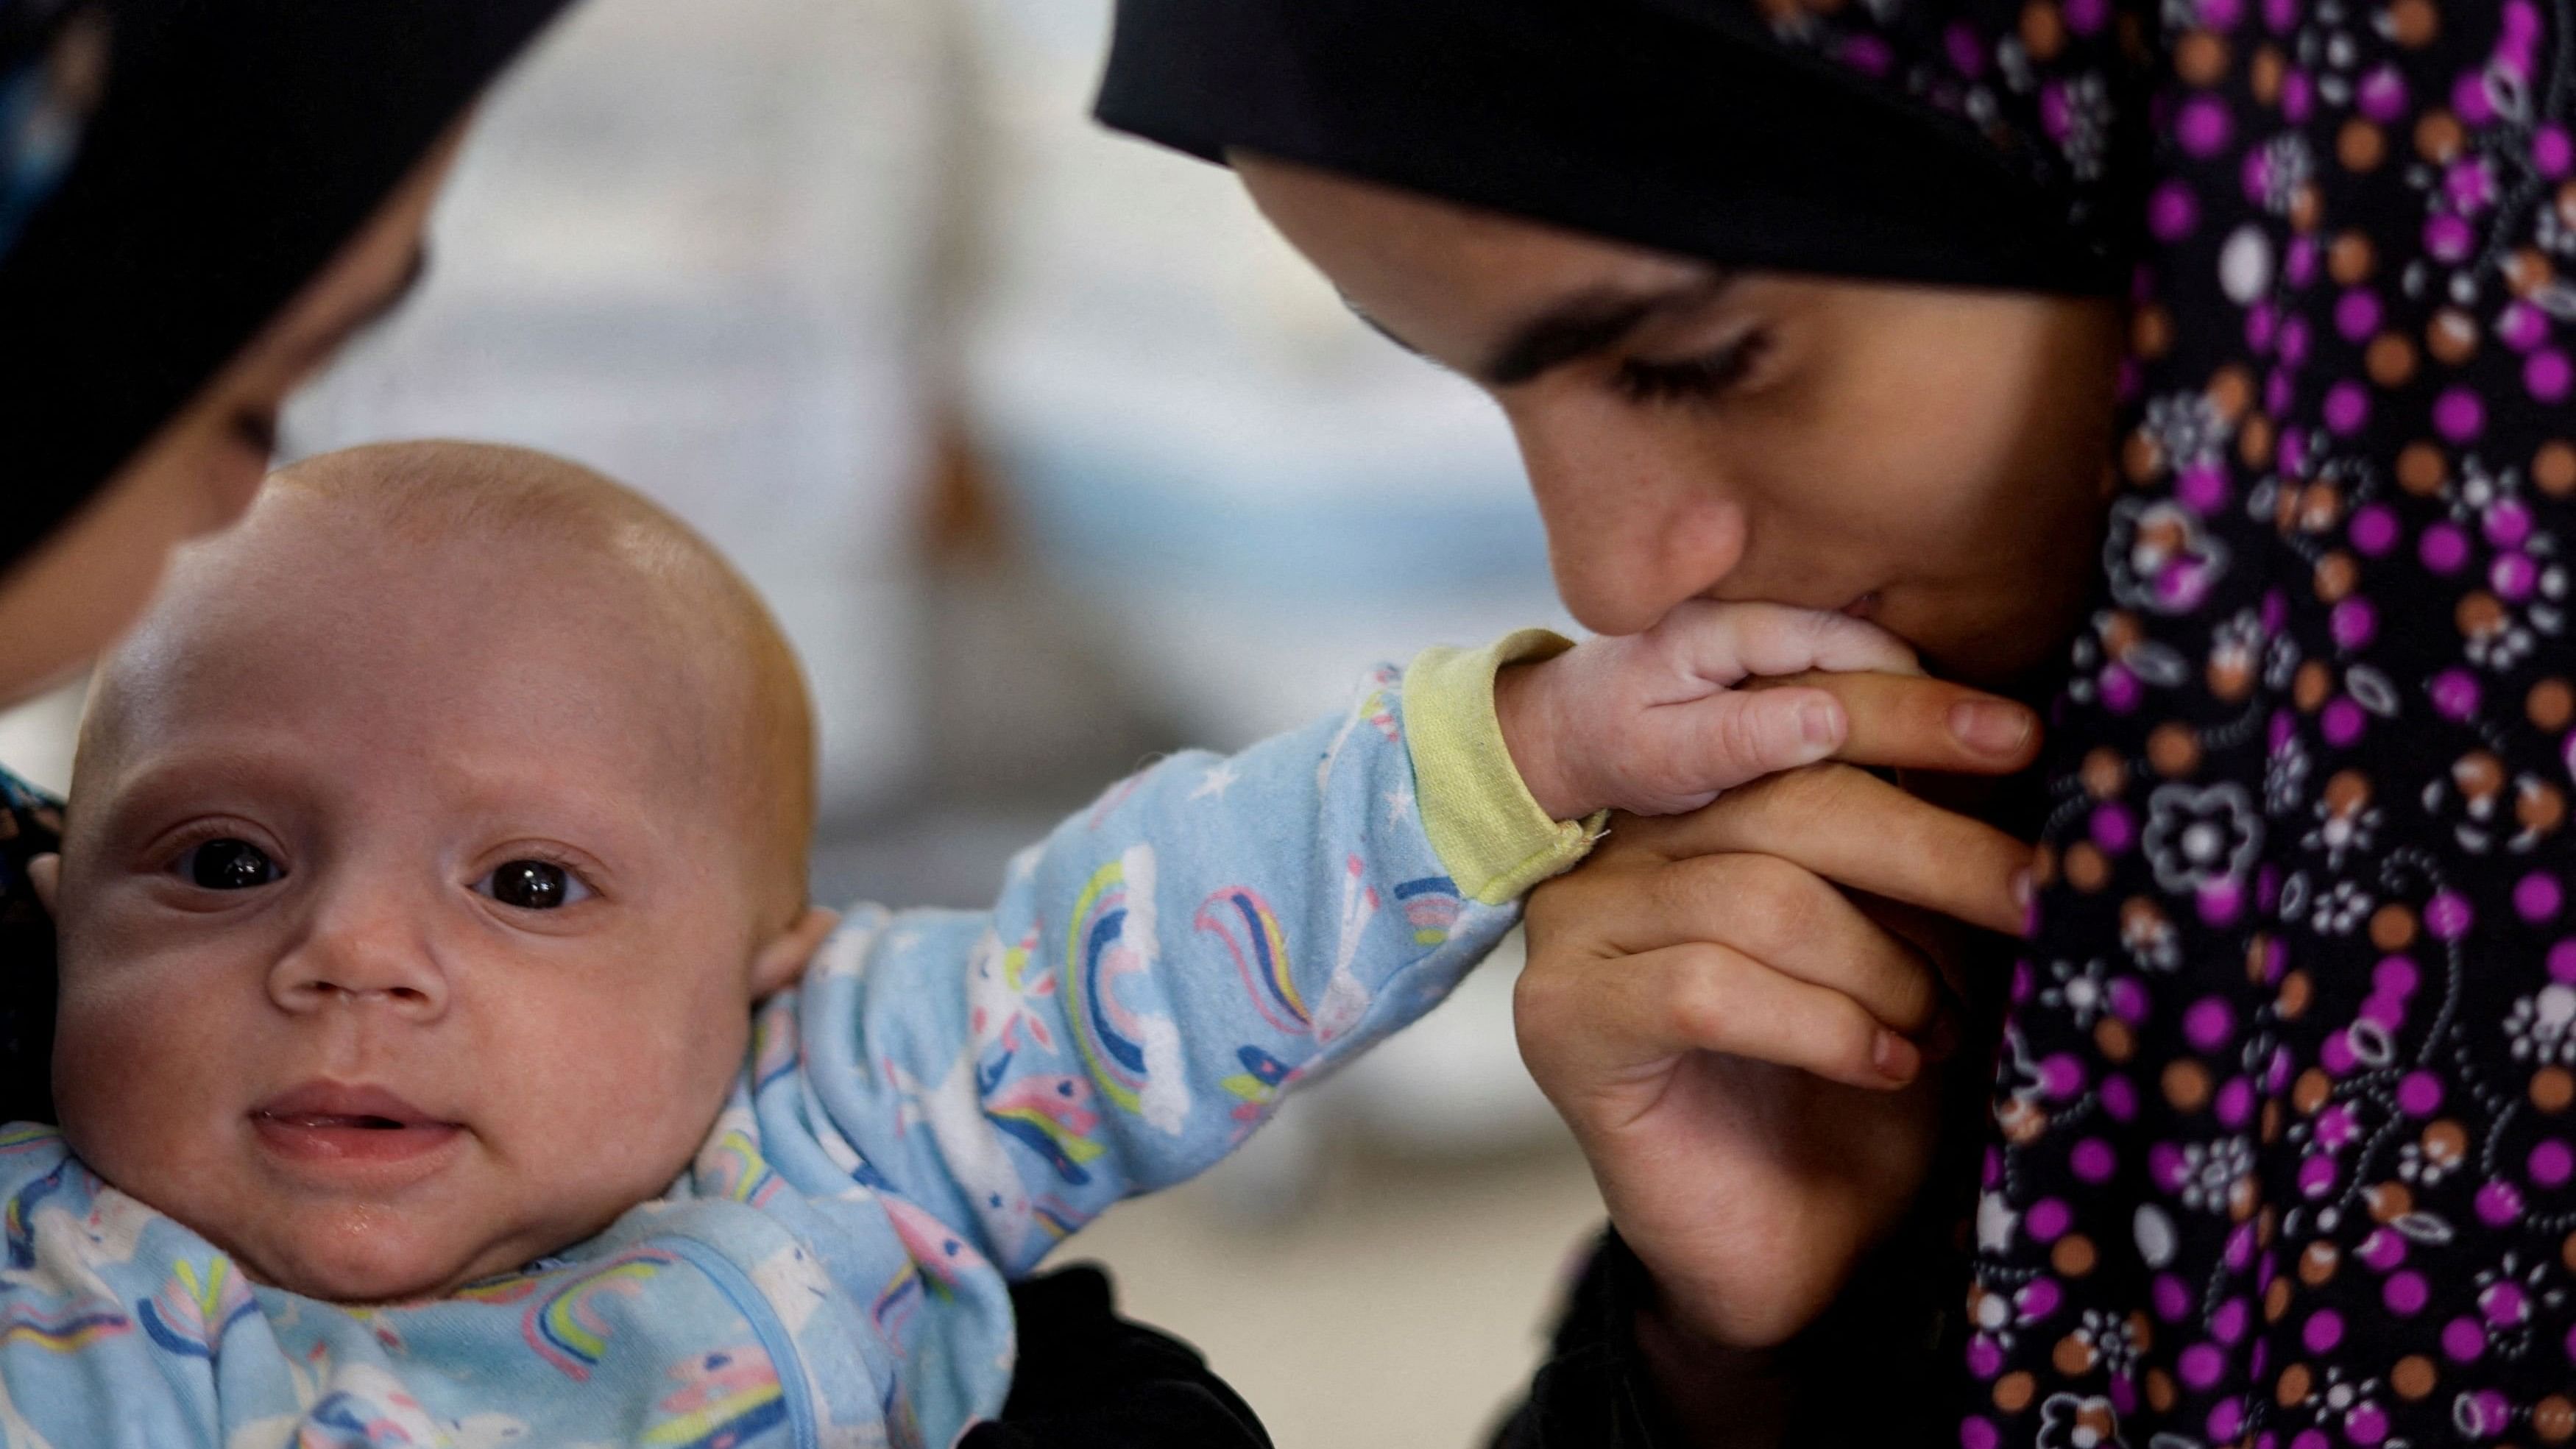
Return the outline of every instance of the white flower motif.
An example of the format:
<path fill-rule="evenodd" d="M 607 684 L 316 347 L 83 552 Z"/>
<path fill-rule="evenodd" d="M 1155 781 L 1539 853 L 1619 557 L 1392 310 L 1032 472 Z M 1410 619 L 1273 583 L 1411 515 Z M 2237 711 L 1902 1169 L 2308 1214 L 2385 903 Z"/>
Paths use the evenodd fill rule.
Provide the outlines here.
<path fill-rule="evenodd" d="M 2084 1309 L 2073 1336 L 2093 1349 L 2101 1365 L 2115 1378 L 2127 1376 L 2135 1370 L 2138 1357 L 2138 1346 L 2130 1323 L 2126 1316 L 2099 1309 Z"/>
<path fill-rule="evenodd" d="M 2315 170 L 2314 158 L 2303 136 L 2293 132 L 2285 132 L 2274 137 L 2261 148 L 2261 170 L 2263 181 L 2263 206 L 2274 214 L 2286 216 L 2291 210 L 2301 187 L 2311 179 Z"/>
<path fill-rule="evenodd" d="M 2562 982 L 2554 982 L 2533 995 L 2518 998 L 2508 1012 L 2503 1028 L 2510 1040 L 2510 1050 L 2515 1059 L 2542 1064 L 2576 1065 L 2576 987 Z"/>
<path fill-rule="evenodd" d="M 2338 811 L 2325 800 L 2319 800 L 2313 807 L 2320 824 L 2301 838 L 2306 849 L 2325 853 L 2329 869 L 2340 869 L 2347 854 L 2370 854 L 2378 828 L 2383 822 L 2385 812 L 2374 804 Z"/>
<path fill-rule="evenodd" d="M 2267 813 L 2277 816 L 2287 815 L 2295 811 L 2305 796 L 2306 784 L 2311 772 L 2310 758 L 2298 737 L 2292 736 L 2269 755 L 2266 764 L 2264 788 Z"/>
<path fill-rule="evenodd" d="M 2249 869 L 2261 845 L 2261 823 L 2244 788 L 2232 781 L 2203 788 L 2175 782 L 2160 786 L 2149 799 L 2149 820 L 2140 838 L 2159 885 L 2170 891 L 2200 890 L 2240 880 Z"/>
<path fill-rule="evenodd" d="M 2172 470 L 2215 464 L 2220 460 L 2233 431 L 2215 401 L 2203 391 L 2169 393 L 2149 400 L 2140 427 Z"/>
<path fill-rule="evenodd" d="M 2354 881 L 2342 880 L 2318 894 L 2310 909 L 2310 928 L 2320 936 L 2347 936 L 2367 917 L 2375 904 L 2374 898 Z"/>
<path fill-rule="evenodd" d="M 2101 173 L 2113 111 L 2106 81 L 2100 74 L 2086 72 L 2068 79 L 2061 93 L 2065 109 L 2065 133 L 2059 143 L 2074 179 L 2091 180 Z"/>
<path fill-rule="evenodd" d="M 2246 1177 L 2253 1169 L 2253 1149 L 2250 1140 L 2240 1134 L 2210 1142 L 2193 1142 L 2182 1145 L 2184 1175 L 2179 1189 L 2184 1206 L 2207 1212 L 2223 1212 L 2229 1209 L 2231 1193 L 2238 1181 Z"/>
<path fill-rule="evenodd" d="M 2043 1004 L 2063 1009 L 2079 1029 L 2088 1029 L 2108 1006 L 2108 988 L 2105 963 L 2097 958 L 2078 964 L 2063 960 L 2051 963 L 2052 984 L 2041 990 Z"/>
<path fill-rule="evenodd" d="M 2428 1186 L 2439 1185 L 2464 1161 L 2458 1154 L 2428 1152 L 2423 1142 L 2419 1139 L 2403 1142 L 2398 1150 L 2397 1170 L 2399 1177 L 2408 1183 Z"/>

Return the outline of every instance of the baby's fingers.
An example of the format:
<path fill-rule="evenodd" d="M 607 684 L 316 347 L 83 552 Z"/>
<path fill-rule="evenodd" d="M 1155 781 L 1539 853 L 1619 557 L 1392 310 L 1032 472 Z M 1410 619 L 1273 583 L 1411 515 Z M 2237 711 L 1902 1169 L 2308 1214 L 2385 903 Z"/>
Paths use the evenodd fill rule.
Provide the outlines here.
<path fill-rule="evenodd" d="M 1921 1069 L 1921 1051 L 1842 993 L 1792 978 L 1726 947 L 1704 942 L 1679 945 L 1628 959 L 1623 976 L 1648 998 L 1636 1004 L 1642 1013 L 1662 1013 L 1673 1046 L 1769 1062 L 1858 1087 L 1888 1091 L 1910 1083 Z"/>
<path fill-rule="evenodd" d="M 1829 758 L 1845 744 L 1850 720 L 1839 698 L 1819 688 L 1785 688 L 1756 691 L 1728 690 L 1685 703 L 1658 706 L 1648 719 L 1666 768 L 1652 773 L 1666 781 L 1664 790 L 1648 790 L 1618 804 L 1639 814 L 1671 814 L 1697 809 L 1737 785 Z"/>
<path fill-rule="evenodd" d="M 1677 606 L 1653 630 L 1700 679 L 1727 686 L 1751 676 L 1787 675 L 1814 670 L 1919 675 L 1923 672 L 1911 649 L 1900 639 L 1877 626 L 1843 614 L 1770 603 L 1693 600 Z"/>

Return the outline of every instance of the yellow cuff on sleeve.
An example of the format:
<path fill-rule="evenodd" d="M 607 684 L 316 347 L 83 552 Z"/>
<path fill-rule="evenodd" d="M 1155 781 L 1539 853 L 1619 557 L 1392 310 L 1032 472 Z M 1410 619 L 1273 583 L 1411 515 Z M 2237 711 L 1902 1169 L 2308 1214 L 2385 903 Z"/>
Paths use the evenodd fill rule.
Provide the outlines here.
<path fill-rule="evenodd" d="M 1477 651 L 1435 646 L 1419 655 L 1406 673 L 1403 696 L 1405 725 L 1418 802 L 1427 835 L 1462 894 L 1488 905 L 1502 905 L 1582 859 L 1599 833 L 1603 815 L 1581 822 L 1554 821 L 1534 800 L 1508 753 L 1495 708 L 1494 676 L 1504 665 L 1546 659 L 1572 647 L 1572 642 L 1549 630 L 1528 628 Z"/>

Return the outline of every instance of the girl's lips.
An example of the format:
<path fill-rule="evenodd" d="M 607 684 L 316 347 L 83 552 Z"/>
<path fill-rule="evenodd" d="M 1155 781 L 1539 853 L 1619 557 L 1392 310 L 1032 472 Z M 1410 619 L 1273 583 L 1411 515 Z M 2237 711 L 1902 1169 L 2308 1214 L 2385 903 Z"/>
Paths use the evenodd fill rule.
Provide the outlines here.
<path fill-rule="evenodd" d="M 463 1132 L 458 1124 L 434 1118 L 388 1090 L 368 1086 L 313 1081 L 256 1105 L 249 1114 L 259 1140 L 270 1150 L 293 1161 L 318 1166 L 374 1167 L 416 1161 L 447 1146 Z"/>

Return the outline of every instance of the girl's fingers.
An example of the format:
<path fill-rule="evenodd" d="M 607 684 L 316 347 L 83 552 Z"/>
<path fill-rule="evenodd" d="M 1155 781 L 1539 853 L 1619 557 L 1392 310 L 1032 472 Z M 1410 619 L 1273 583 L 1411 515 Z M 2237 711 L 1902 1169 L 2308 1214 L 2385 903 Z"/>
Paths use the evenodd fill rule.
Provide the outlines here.
<path fill-rule="evenodd" d="M 1555 1034 L 1543 1031 L 1549 1004 L 1524 1001 L 1521 1013 L 1524 1056 L 1545 1053 L 1555 1061 L 1531 1060 L 1532 1069 L 1545 1081 L 1617 1080 L 1684 1052 L 1706 1051 L 1773 1063 L 1865 1089 L 1893 1090 L 1911 1082 L 1921 1068 L 1921 1052 L 1841 993 L 1789 977 L 1725 946 L 1699 941 L 1628 957 L 1601 960 L 1593 970 L 1568 974 L 1584 998 Z M 1568 1073 L 1549 1072 L 1549 1065 L 1566 1065 L 1564 1052 L 1590 1058 Z M 1573 1041 L 1561 1034 L 1570 1028 L 1582 1034 Z"/>
<path fill-rule="evenodd" d="M 1911 1035 L 1933 1026 L 1942 998 L 1936 974 L 1907 942 L 1883 928 L 1827 881 L 1774 855 L 1730 854 L 1686 858 L 1646 870 L 1603 874 L 1589 896 L 1543 894 L 1531 902 L 1534 928 L 1545 936 L 1559 919 L 1578 917 L 1590 923 L 1589 935 L 1615 954 L 1637 955 L 1692 942 L 1714 942 L 1799 981 L 1846 995 L 1883 1026 Z"/>
<path fill-rule="evenodd" d="M 1620 851 L 1649 850 L 1669 860 L 1721 852 L 1755 852 L 1773 855 L 1831 881 L 2012 935 L 2024 927 L 2032 848 L 1996 828 L 1917 799 L 1894 785 L 1848 765 L 1824 764 L 1765 778 L 1726 793 L 1716 804 L 1686 816 L 1651 820 L 1618 820 L 1611 829 Z"/>
<path fill-rule="evenodd" d="M 2027 765 L 2037 752 L 2040 733 L 2036 713 L 2019 704 L 1954 683 L 1890 672 L 1801 673 L 1781 679 L 1748 682 L 1745 689 L 1820 689 L 1840 701 L 1848 724 L 1835 758 L 1857 765 L 1993 775 L 2009 773 Z"/>
<path fill-rule="evenodd" d="M 1718 684 L 1731 685 L 1749 676 L 1791 675 L 1811 671 L 1881 671 L 1894 675 L 1920 675 L 1921 669 L 1911 649 L 1886 630 L 1847 615 L 1764 602 L 1725 603 L 1695 599 L 1677 607 L 1653 628 L 1691 673 Z"/>

